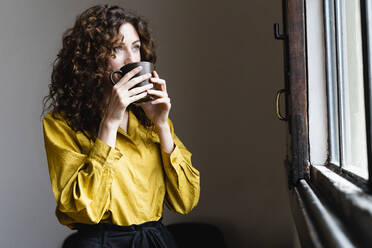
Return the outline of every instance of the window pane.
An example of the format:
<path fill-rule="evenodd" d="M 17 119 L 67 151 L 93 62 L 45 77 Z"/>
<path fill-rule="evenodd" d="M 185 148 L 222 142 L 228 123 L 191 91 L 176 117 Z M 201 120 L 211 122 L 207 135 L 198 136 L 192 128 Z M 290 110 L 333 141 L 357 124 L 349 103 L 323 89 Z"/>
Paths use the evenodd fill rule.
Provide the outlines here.
<path fill-rule="evenodd" d="M 340 142 L 341 150 L 341 167 L 365 178 L 368 177 L 366 137 L 366 127 L 364 102 L 363 71 L 361 31 L 360 10 L 360 5 L 359 1 L 352 1 L 336 0 L 336 17 L 338 50 L 338 63 L 340 66 L 338 71 L 339 93 Z"/>

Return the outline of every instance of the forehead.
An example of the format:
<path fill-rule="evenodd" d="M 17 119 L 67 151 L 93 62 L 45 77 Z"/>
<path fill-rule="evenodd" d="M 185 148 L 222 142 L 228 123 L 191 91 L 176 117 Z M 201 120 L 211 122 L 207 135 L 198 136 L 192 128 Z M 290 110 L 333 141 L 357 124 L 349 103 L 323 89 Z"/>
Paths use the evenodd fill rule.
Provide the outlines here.
<path fill-rule="evenodd" d="M 125 23 L 121 25 L 119 29 L 119 33 L 123 36 L 123 38 L 122 42 L 128 45 L 137 40 L 139 40 L 139 36 L 136 30 L 132 24 L 128 23 Z"/>

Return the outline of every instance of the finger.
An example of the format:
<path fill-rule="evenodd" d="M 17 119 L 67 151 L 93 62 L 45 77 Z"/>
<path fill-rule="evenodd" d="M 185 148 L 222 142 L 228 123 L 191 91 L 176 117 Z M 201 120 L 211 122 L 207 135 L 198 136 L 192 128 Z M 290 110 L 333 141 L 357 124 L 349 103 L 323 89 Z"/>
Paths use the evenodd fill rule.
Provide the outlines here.
<path fill-rule="evenodd" d="M 142 66 L 138 66 L 127 73 L 118 81 L 119 82 L 115 84 L 116 87 L 120 87 L 127 82 L 133 77 L 137 74 L 142 70 Z"/>
<path fill-rule="evenodd" d="M 157 90 L 150 89 L 146 91 L 151 95 L 157 96 L 160 97 L 164 98 L 162 97 L 167 97 L 167 96 L 166 92 L 161 91 Z"/>
<path fill-rule="evenodd" d="M 153 74 L 155 78 L 160 78 L 157 72 L 155 71 L 153 71 Z"/>
<path fill-rule="evenodd" d="M 124 85 L 126 89 L 130 89 L 134 87 L 136 85 L 148 79 L 150 79 L 151 75 L 151 73 L 146 73 L 146 74 L 133 78 L 130 80 Z"/>
<path fill-rule="evenodd" d="M 159 98 L 153 101 L 151 101 L 151 104 L 155 105 L 156 104 L 165 103 L 169 103 L 170 105 L 170 98 L 166 97 L 167 98 Z"/>
<path fill-rule="evenodd" d="M 130 97 L 131 96 L 136 95 L 145 91 L 149 89 L 153 88 L 154 85 L 152 84 L 147 84 L 144 86 L 138 87 L 132 88 L 132 89 L 128 91 Z"/>
<path fill-rule="evenodd" d="M 166 91 L 166 81 L 162 79 L 158 78 L 150 78 L 150 81 L 155 83 L 161 87 L 159 88 L 163 91 Z"/>
<path fill-rule="evenodd" d="M 156 71 L 152 71 L 152 74 L 155 76 L 153 77 L 160 78 L 158 73 Z"/>
<path fill-rule="evenodd" d="M 143 92 L 143 93 L 136 95 L 135 95 L 131 97 L 129 97 L 129 102 L 132 103 L 143 98 L 147 96 L 147 92 Z"/>

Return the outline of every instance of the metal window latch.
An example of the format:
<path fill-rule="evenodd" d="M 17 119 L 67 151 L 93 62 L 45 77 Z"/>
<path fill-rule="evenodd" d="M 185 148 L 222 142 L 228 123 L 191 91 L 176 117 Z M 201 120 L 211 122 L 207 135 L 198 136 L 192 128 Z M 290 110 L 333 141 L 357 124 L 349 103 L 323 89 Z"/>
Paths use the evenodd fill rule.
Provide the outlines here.
<path fill-rule="evenodd" d="M 286 93 L 286 90 L 285 89 L 281 89 L 277 91 L 276 98 L 276 115 L 278 119 L 282 121 L 287 121 L 288 119 L 286 114 L 286 116 L 282 116 L 280 112 L 280 96 L 282 93 Z"/>
<path fill-rule="evenodd" d="M 280 34 L 279 28 L 279 24 L 278 23 L 274 23 L 274 35 L 275 39 L 280 40 L 284 40 L 284 63 L 286 63 L 286 55 L 288 48 L 287 50 L 288 36 L 285 34 Z M 285 114 L 287 115 L 283 116 L 282 115 L 280 111 L 280 97 L 282 93 L 286 93 L 286 89 L 281 89 L 277 91 L 276 98 L 276 115 L 279 120 L 286 121 L 288 120 L 287 113 Z M 287 75 L 285 79 L 287 82 Z M 286 64 L 285 67 L 286 68 L 287 68 Z"/>
<path fill-rule="evenodd" d="M 276 23 L 274 25 L 274 35 L 275 39 L 280 40 L 285 40 L 287 39 L 287 35 L 285 34 L 280 34 L 279 31 L 279 25 L 280 24 Z"/>

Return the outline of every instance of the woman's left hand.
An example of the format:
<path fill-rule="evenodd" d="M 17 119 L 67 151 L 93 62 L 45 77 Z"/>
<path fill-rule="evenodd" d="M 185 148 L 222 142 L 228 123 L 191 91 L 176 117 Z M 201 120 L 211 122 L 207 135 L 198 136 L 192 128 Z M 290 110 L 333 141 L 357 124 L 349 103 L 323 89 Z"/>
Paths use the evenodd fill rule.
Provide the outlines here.
<path fill-rule="evenodd" d="M 148 94 L 156 97 L 156 99 L 146 102 L 136 104 L 137 106 L 141 106 L 145 113 L 148 118 L 154 123 L 155 127 L 160 127 L 164 125 L 168 125 L 168 118 L 171 106 L 170 99 L 167 92 L 166 87 L 166 81 L 160 78 L 156 71 L 153 71 L 153 77 L 149 79 L 155 86 L 151 89 L 147 90 Z"/>

